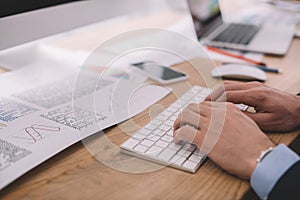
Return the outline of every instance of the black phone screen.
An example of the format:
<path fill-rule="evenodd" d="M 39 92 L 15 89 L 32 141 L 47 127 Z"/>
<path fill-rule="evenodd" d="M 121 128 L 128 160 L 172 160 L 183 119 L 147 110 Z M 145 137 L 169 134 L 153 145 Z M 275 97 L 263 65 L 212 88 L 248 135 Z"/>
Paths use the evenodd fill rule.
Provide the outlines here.
<path fill-rule="evenodd" d="M 151 75 L 164 80 L 169 80 L 182 77 L 185 77 L 185 74 L 182 73 L 169 68 L 155 63 L 151 63 L 142 63 L 134 64 L 132 65 L 142 70 Z"/>

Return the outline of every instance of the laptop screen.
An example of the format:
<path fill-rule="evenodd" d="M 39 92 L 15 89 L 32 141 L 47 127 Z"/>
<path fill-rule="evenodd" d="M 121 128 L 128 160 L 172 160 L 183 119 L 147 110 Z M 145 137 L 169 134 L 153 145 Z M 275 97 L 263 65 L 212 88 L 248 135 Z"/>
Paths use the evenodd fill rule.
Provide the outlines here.
<path fill-rule="evenodd" d="M 197 33 L 198 38 L 205 37 L 211 31 L 214 26 L 222 22 L 221 18 L 221 14 L 218 0 L 188 0 L 188 4 L 190 9 L 191 15 L 192 15 L 196 33 Z"/>

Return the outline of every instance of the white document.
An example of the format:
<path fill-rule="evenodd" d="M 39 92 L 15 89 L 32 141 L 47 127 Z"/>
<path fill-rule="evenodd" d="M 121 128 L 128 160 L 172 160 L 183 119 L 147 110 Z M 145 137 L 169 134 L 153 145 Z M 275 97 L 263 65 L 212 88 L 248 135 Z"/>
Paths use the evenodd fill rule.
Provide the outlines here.
<path fill-rule="evenodd" d="M 28 171 L 62 150 L 90 135 L 122 121 L 128 119 L 141 112 L 168 94 L 171 90 L 155 85 L 144 85 L 145 78 L 133 71 L 120 73 L 117 69 L 111 71 L 99 79 L 99 74 L 94 72 L 104 69 L 93 68 L 85 73 L 78 74 L 79 69 L 76 69 L 54 64 L 39 63 L 34 65 L 25 67 L 15 71 L 0 75 L 0 89 L 1 91 L 0 102 L 0 190 Z"/>

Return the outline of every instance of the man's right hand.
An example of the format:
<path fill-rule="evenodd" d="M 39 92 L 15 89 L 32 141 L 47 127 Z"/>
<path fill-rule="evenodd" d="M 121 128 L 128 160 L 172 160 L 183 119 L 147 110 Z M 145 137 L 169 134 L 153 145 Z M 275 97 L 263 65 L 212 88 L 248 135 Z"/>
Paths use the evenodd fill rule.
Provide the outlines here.
<path fill-rule="evenodd" d="M 269 87 L 259 82 L 251 82 L 245 83 L 233 81 L 225 81 L 225 82 L 214 91 L 213 91 L 211 95 L 206 98 L 206 101 L 226 101 L 238 104 L 242 103 L 250 106 L 255 108 L 256 113 L 244 112 L 257 123 L 262 130 L 267 131 L 278 131 L 282 132 L 286 131 L 290 131 L 296 128 L 300 125 L 300 97 L 283 92 Z"/>

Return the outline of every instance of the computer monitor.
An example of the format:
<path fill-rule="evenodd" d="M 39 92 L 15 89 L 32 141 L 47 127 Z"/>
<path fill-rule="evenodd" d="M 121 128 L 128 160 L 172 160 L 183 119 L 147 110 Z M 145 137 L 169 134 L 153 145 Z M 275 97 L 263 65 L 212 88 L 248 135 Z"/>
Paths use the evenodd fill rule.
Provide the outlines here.
<path fill-rule="evenodd" d="M 30 11 L 31 11 L 48 7 L 53 6 L 59 5 L 75 1 L 80 1 L 78 0 L 45 0 L 41 1 L 33 0 L 22 0 L 24 1 L 16 0 L 2 0 L 0 4 L 0 18 L 5 17 Z"/>
<path fill-rule="evenodd" d="M 90 0 L 86 1 L 70 0 L 0 0 L 0 28 L 1 32 L 0 43 L 0 51 L 16 46 L 49 36 L 67 31 L 97 22 L 106 19 L 132 12 L 138 10 L 141 6 L 145 4 L 146 0 L 127 0 L 125 4 L 119 0 Z"/>

